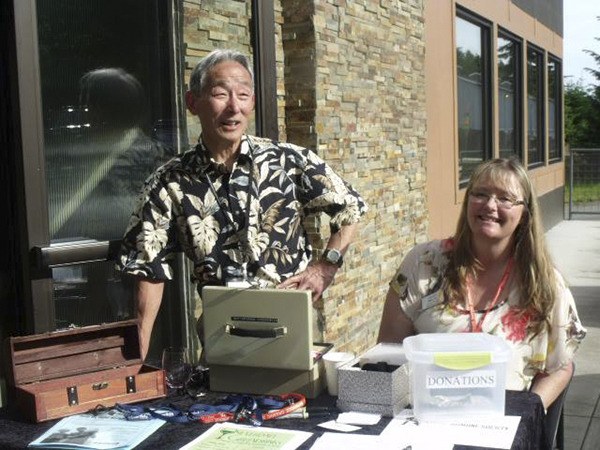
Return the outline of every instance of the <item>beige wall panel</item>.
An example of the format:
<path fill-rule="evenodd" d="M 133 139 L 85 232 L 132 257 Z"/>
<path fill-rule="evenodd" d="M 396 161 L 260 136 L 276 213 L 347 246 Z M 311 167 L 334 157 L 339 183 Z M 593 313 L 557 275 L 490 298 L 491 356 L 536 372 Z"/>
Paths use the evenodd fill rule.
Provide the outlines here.
<path fill-rule="evenodd" d="M 565 181 L 565 167 L 564 163 L 558 163 L 548 166 L 539 168 L 530 172 L 531 179 L 538 195 L 541 196 L 563 185 Z"/>
<path fill-rule="evenodd" d="M 461 6 L 486 18 L 490 18 L 494 17 L 499 18 L 506 18 L 511 16 L 511 8 L 515 8 L 510 0 L 460 0 L 455 2 L 457 6 Z"/>
<path fill-rule="evenodd" d="M 426 51 L 425 55 L 427 127 L 427 169 L 428 209 L 435 220 L 430 222 L 428 234 L 430 238 L 446 237 L 452 233 L 454 220 L 458 215 L 460 195 L 454 187 L 457 183 L 455 141 L 455 98 L 454 51 L 453 23 L 454 10 L 451 2 L 441 2 L 434 0 L 426 0 L 425 5 L 425 39 Z"/>
<path fill-rule="evenodd" d="M 547 50 L 553 54 L 562 57 L 562 47 L 563 41 L 561 37 L 540 22 L 530 16 L 509 0 L 460 0 L 455 3 L 484 17 L 524 39 Z"/>

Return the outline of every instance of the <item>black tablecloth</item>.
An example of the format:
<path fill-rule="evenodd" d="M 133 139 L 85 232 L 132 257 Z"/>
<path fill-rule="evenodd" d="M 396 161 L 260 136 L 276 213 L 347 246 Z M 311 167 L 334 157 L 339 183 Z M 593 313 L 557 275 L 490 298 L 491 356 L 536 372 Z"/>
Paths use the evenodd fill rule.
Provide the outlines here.
<path fill-rule="evenodd" d="M 506 398 L 506 415 L 520 415 L 521 419 L 512 449 L 529 450 L 546 448 L 543 443 L 544 435 L 544 408 L 538 395 L 527 392 L 507 391 Z M 58 420 L 36 424 L 21 421 L 15 413 L 3 407 L 0 411 L 0 449 L 24 449 L 28 444 L 55 424 Z M 198 423 L 179 424 L 167 423 L 135 448 L 136 450 L 177 449 L 186 444 L 204 432 L 211 426 Z M 318 437 L 327 430 L 316 426 L 327 419 L 317 418 L 315 419 L 289 419 L 266 421 L 263 426 L 312 432 L 313 436 L 302 445 L 299 449 L 309 449 Z M 389 422 L 391 418 L 382 418 L 378 424 L 371 426 L 364 426 L 355 433 L 376 435 L 380 434 Z M 335 409 L 335 398 L 327 395 L 321 395 L 316 399 L 308 400 L 309 407 L 318 406 L 326 406 Z M 168 399 L 183 404 L 193 401 L 180 398 Z M 460 446 L 454 446 L 456 450 L 472 450 L 476 447 Z"/>

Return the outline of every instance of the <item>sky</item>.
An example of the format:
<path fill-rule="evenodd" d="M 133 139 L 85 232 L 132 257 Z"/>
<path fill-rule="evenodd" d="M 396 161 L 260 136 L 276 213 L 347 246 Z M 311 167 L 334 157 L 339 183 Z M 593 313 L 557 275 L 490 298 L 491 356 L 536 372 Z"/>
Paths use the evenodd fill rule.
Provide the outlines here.
<path fill-rule="evenodd" d="M 596 17 L 600 16 L 600 0 L 563 0 L 563 14 L 564 12 L 563 71 L 566 82 L 576 82 L 581 81 L 584 86 L 599 83 L 596 79 L 583 68 L 590 68 L 600 70 L 599 66 L 591 56 L 582 51 L 586 48 L 600 54 L 600 41 L 593 38 L 600 38 L 600 20 Z"/>

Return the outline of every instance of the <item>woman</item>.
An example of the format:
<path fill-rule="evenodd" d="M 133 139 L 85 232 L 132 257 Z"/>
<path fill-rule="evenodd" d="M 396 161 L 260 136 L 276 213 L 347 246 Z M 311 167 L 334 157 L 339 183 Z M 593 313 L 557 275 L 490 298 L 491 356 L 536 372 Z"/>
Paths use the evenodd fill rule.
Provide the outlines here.
<path fill-rule="evenodd" d="M 586 333 L 578 317 L 573 297 L 554 267 L 544 242 L 543 232 L 538 213 L 538 204 L 526 171 L 516 160 L 496 159 L 481 164 L 474 172 L 466 191 L 455 236 L 449 239 L 417 245 L 406 257 L 390 283 L 379 331 L 378 342 L 402 342 L 405 337 L 419 333 L 444 332 L 483 332 L 500 336 L 506 340 L 513 352 L 506 389 L 524 390 L 529 388 L 540 396 L 546 409 L 563 390 L 572 375 L 572 356 Z"/>

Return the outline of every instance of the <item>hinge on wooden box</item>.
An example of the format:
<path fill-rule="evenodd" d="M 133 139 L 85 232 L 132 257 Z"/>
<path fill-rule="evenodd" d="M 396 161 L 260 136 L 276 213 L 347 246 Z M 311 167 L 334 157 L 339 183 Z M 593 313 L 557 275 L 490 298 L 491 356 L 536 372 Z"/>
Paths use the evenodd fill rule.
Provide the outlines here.
<path fill-rule="evenodd" d="M 136 391 L 135 376 L 127 376 L 126 379 L 126 385 L 127 393 L 135 393 Z"/>
<path fill-rule="evenodd" d="M 76 386 L 72 386 L 67 388 L 68 403 L 70 407 L 71 406 L 78 405 L 78 399 L 77 388 Z"/>

